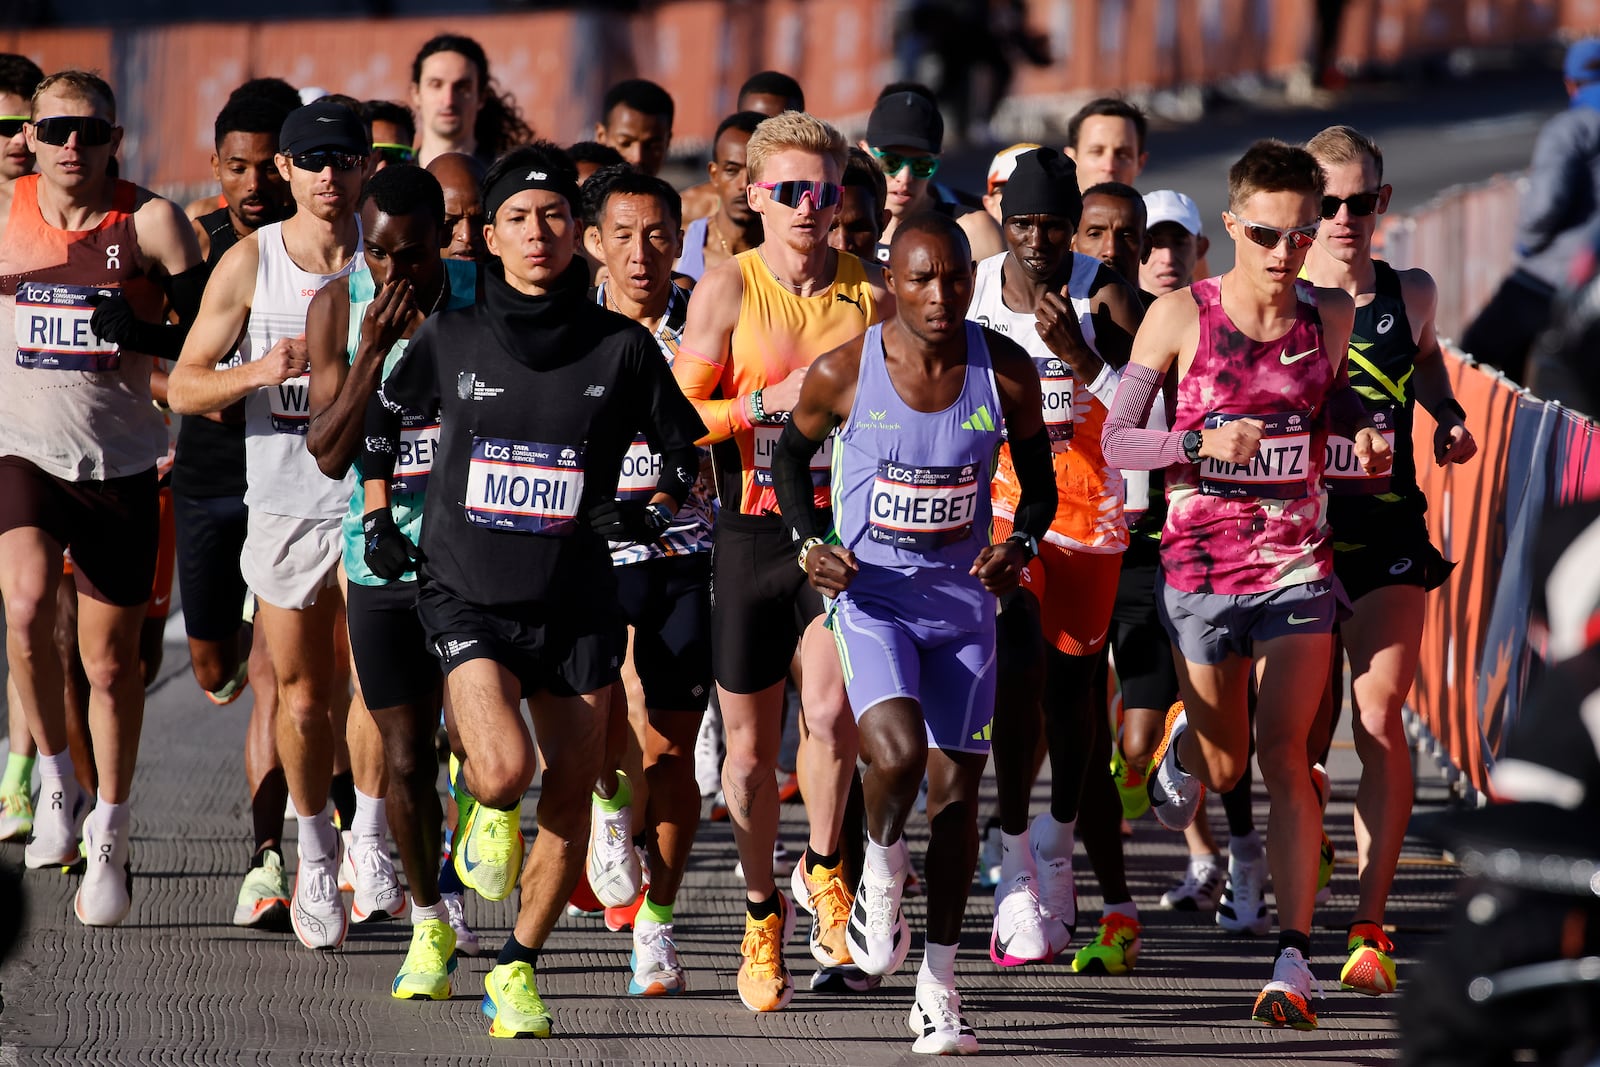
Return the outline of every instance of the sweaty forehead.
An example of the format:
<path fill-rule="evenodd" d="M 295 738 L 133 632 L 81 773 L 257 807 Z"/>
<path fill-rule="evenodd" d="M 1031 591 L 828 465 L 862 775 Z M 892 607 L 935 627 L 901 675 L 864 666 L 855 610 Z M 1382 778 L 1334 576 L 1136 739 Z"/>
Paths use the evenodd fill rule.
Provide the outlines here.
<path fill-rule="evenodd" d="M 1097 194 L 1084 198 L 1080 227 L 1091 225 L 1112 226 L 1133 226 L 1138 224 L 1138 211 L 1132 203 L 1119 197 Z"/>
<path fill-rule="evenodd" d="M 36 100 L 33 110 L 34 118 L 44 118 L 58 116 L 96 116 L 110 120 L 110 110 L 106 103 L 89 93 L 81 93 L 69 88 L 52 88 Z"/>

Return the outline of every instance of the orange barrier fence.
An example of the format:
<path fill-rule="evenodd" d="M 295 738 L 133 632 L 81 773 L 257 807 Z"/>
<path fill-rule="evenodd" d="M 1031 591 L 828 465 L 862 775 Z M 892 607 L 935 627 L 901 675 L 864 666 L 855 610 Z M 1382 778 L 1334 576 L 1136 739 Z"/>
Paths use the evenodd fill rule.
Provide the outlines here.
<path fill-rule="evenodd" d="M 896 0 L 668 0 L 628 17 L 575 9 L 518 14 L 175 25 L 148 29 L 0 30 L 0 50 L 26 53 L 48 70 L 80 65 L 105 71 L 117 91 L 127 131 L 123 161 L 129 177 L 166 192 L 210 192 L 211 122 L 230 89 L 249 77 L 271 74 L 363 98 L 407 99 L 411 59 L 420 43 L 442 29 L 472 35 L 485 46 L 498 84 L 512 93 L 537 132 L 563 143 L 589 136 L 605 87 L 622 77 L 647 76 L 669 87 L 677 101 L 676 137 L 702 144 L 733 105 L 739 83 L 764 67 L 790 71 L 805 85 L 811 111 L 836 120 L 863 120 L 880 86 L 893 77 Z M 1042 100 L 1109 90 L 1137 91 L 1213 83 L 1250 75 L 1280 75 L 1303 63 L 1310 50 L 1313 4 L 1256 0 L 1031 0 L 1028 22 L 1049 37 L 1052 65 L 1019 70 L 1014 94 Z M 1338 50 L 1340 62 L 1362 68 L 1474 45 L 1500 46 L 1600 28 L 1600 7 L 1575 0 L 1350 0 Z"/>

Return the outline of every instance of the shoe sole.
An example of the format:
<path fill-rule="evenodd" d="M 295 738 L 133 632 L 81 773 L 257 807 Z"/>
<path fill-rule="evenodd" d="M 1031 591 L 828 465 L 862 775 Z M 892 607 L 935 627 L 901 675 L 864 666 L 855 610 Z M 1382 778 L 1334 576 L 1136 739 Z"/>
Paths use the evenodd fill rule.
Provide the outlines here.
<path fill-rule="evenodd" d="M 363 925 L 388 921 L 398 918 L 397 914 L 391 914 L 388 910 L 380 908 L 370 912 L 360 912 L 352 905 L 350 916 L 350 922 L 354 925 Z"/>
<path fill-rule="evenodd" d="M 882 982 L 881 976 L 869 975 L 852 965 L 845 967 L 823 967 L 813 973 L 810 985 L 811 991 L 824 994 L 856 994 L 869 992 L 878 988 Z"/>
<path fill-rule="evenodd" d="M 550 1038 L 552 1028 L 550 1020 L 546 1018 L 542 1029 L 522 1031 L 511 1031 L 502 1028 L 498 1016 L 498 1007 L 492 999 L 492 995 L 486 992 L 480 1004 L 480 1009 L 491 1021 L 489 1032 L 491 1037 L 504 1039 Z"/>
<path fill-rule="evenodd" d="M 1254 1021 L 1268 1026 L 1308 1031 L 1317 1030 L 1317 1020 L 1315 1014 L 1289 994 L 1281 991 L 1266 991 L 1259 996 L 1252 1017 Z"/>
<path fill-rule="evenodd" d="M 1120 968 L 1112 968 L 1102 958 L 1094 957 L 1080 967 L 1075 958 L 1071 968 L 1076 973 L 1097 976 L 1122 976 L 1131 972 L 1133 968 L 1131 965 L 1125 965 Z"/>
<path fill-rule="evenodd" d="M 451 860 L 463 885 L 477 893 L 482 899 L 492 902 L 499 902 L 509 897 L 520 881 L 521 868 L 526 858 L 526 841 L 519 826 L 516 831 L 519 845 L 512 853 L 514 861 L 507 864 L 507 871 L 516 870 L 508 878 L 506 888 L 498 895 L 491 895 L 485 892 L 466 866 L 465 859 L 467 832 L 482 809 L 481 805 L 474 803 L 471 812 L 458 824 L 457 837 L 461 846 L 452 850 Z"/>
<path fill-rule="evenodd" d="M 1185 830 L 1191 825 L 1199 811 L 1205 795 L 1204 784 L 1198 783 L 1199 791 L 1192 805 L 1188 820 L 1181 825 L 1173 825 L 1161 817 L 1161 810 L 1167 803 L 1157 803 L 1149 791 L 1159 786 L 1158 770 L 1167 753 L 1173 738 L 1173 728 L 1176 720 L 1186 710 L 1179 701 L 1169 708 L 1160 743 L 1152 756 L 1151 765 L 1155 769 L 1147 778 L 1147 795 L 1151 801 L 1150 810 L 1155 813 L 1157 819 L 1167 829 L 1177 832 Z"/>
<path fill-rule="evenodd" d="M 234 926 L 244 928 L 272 929 L 280 931 L 288 929 L 290 924 L 290 901 L 286 898 L 273 898 L 258 902 L 251 912 L 245 913 L 236 909 L 232 922 Z"/>
<path fill-rule="evenodd" d="M 1395 991 L 1397 983 L 1390 979 L 1380 963 L 1376 959 L 1363 958 L 1346 965 L 1340 977 L 1340 985 L 1342 989 L 1352 991 L 1366 996 L 1375 997 L 1386 995 Z M 1360 981 L 1366 976 L 1375 980 L 1364 984 Z M 1379 980 L 1387 984 L 1387 989 L 1378 984 Z M 1352 977 L 1357 978 L 1356 983 L 1346 980 Z"/>

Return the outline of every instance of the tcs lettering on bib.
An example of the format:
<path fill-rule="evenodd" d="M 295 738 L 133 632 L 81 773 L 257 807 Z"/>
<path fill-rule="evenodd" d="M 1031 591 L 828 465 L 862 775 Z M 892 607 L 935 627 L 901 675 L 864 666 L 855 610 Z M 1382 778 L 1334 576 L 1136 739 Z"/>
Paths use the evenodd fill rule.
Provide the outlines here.
<path fill-rule="evenodd" d="M 270 419 L 274 432 L 297 435 L 306 435 L 309 423 L 309 374 L 304 374 L 268 388 Z"/>
<path fill-rule="evenodd" d="M 1044 420 L 1053 452 L 1066 451 L 1074 435 L 1074 381 L 1070 367 L 1058 358 L 1033 356 L 1033 360 L 1041 382 Z"/>
<path fill-rule="evenodd" d="M 116 344 L 96 337 L 89 326 L 95 303 L 100 298 L 117 294 L 116 287 L 95 287 L 50 283 L 23 283 L 18 288 L 15 303 L 16 364 L 28 369 L 93 372 L 110 372 L 120 368 L 120 351 Z"/>
<path fill-rule="evenodd" d="M 1354 439 L 1328 434 L 1324 475 L 1330 495 L 1373 495 L 1388 492 L 1391 485 L 1391 475 L 1367 475 L 1356 457 Z M 1392 454 L 1395 444 L 1394 420 L 1391 413 L 1382 409 L 1370 413 L 1375 426 L 1390 447 Z"/>
<path fill-rule="evenodd" d="M 974 465 L 955 467 L 920 467 L 886 460 L 879 463 L 869 502 L 869 536 L 873 541 L 916 551 L 932 551 L 971 537 L 978 497 L 978 468 Z"/>
<path fill-rule="evenodd" d="M 1252 418 L 1264 424 L 1259 451 L 1250 463 L 1234 465 L 1203 457 L 1200 463 L 1200 489 L 1203 494 L 1233 498 L 1297 499 L 1306 496 L 1310 470 L 1311 420 L 1309 411 L 1264 415 L 1212 413 L 1205 417 L 1205 428 L 1214 429 L 1241 418 Z"/>
<path fill-rule="evenodd" d="M 395 470 L 390 483 L 391 491 L 417 493 L 425 491 L 438 446 L 440 425 L 437 420 L 408 415 L 403 421 Z"/>
<path fill-rule="evenodd" d="M 473 524 L 496 529 L 554 536 L 568 536 L 574 531 L 584 484 L 583 448 L 575 446 L 474 437 L 469 465 L 465 515 Z"/>
<path fill-rule="evenodd" d="M 618 499 L 647 499 L 655 494 L 663 465 L 661 456 L 651 450 L 646 438 L 641 434 L 634 439 L 624 456 L 617 489 Z"/>
<path fill-rule="evenodd" d="M 754 479 L 756 485 L 767 487 L 773 486 L 772 461 L 777 443 L 783 432 L 783 426 L 756 425 L 754 429 Z M 835 438 L 831 432 L 820 448 L 813 456 L 809 465 L 814 486 L 824 486 L 829 483 Z"/>

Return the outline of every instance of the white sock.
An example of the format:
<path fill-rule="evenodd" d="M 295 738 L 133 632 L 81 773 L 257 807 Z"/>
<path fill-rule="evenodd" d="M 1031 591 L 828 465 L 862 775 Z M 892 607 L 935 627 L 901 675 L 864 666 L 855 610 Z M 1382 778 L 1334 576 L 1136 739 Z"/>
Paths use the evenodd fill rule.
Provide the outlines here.
<path fill-rule="evenodd" d="M 418 903 L 414 896 L 411 900 L 410 920 L 413 925 L 425 920 L 448 921 L 448 913 L 442 899 L 437 900 L 434 904 L 425 906 Z"/>
<path fill-rule="evenodd" d="M 92 813 L 99 828 L 109 830 L 121 829 L 127 826 L 130 816 L 128 803 L 113 803 L 98 795 L 96 805 Z"/>
<path fill-rule="evenodd" d="M 1103 910 L 1105 915 L 1118 914 L 1138 922 L 1139 913 L 1136 904 L 1131 901 L 1113 905 L 1106 905 Z"/>
<path fill-rule="evenodd" d="M 954 966 L 958 948 L 956 944 L 942 945 L 929 941 L 925 945 L 925 952 L 917 977 L 917 984 L 932 984 L 947 988 L 954 988 Z"/>
<path fill-rule="evenodd" d="M 1244 836 L 1230 836 L 1229 843 L 1229 851 L 1231 856 L 1245 862 L 1252 862 L 1259 859 L 1264 851 L 1264 846 L 1258 831 L 1253 830 Z"/>
<path fill-rule="evenodd" d="M 869 834 L 865 849 L 865 861 L 867 869 L 882 880 L 896 877 L 904 871 L 906 851 L 902 846 L 903 839 L 898 839 L 888 845 L 881 845 L 871 839 Z"/>
<path fill-rule="evenodd" d="M 1191 855 L 1189 859 L 1190 869 L 1198 874 L 1207 870 L 1220 869 L 1223 865 L 1223 859 L 1218 853 L 1198 855 Z"/>
<path fill-rule="evenodd" d="M 1076 820 L 1069 822 L 1058 822 L 1048 811 L 1035 818 L 1032 825 L 1033 833 L 1033 844 L 1040 859 L 1050 860 L 1071 859 L 1075 846 L 1075 834 Z"/>
<path fill-rule="evenodd" d="M 384 798 L 370 796 L 355 788 L 356 808 L 350 829 L 354 837 L 373 837 L 382 838 L 387 833 L 386 806 Z"/>
<path fill-rule="evenodd" d="M 71 781 L 75 780 L 74 766 L 69 749 L 64 749 L 59 753 L 50 756 L 40 752 L 37 757 L 37 766 L 41 777 Z"/>
<path fill-rule="evenodd" d="M 333 822 L 333 806 L 330 800 L 320 813 L 308 816 L 297 812 L 298 834 L 298 848 L 302 858 L 313 861 L 325 861 L 337 855 L 337 837 Z"/>
<path fill-rule="evenodd" d="M 1002 832 L 1002 853 L 1000 882 L 1004 882 L 1020 873 L 1027 873 L 1031 875 L 1036 873 L 1036 863 L 1031 849 L 1028 831 L 1025 829 L 1021 834 L 1013 835 Z"/>

